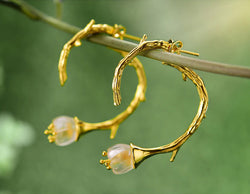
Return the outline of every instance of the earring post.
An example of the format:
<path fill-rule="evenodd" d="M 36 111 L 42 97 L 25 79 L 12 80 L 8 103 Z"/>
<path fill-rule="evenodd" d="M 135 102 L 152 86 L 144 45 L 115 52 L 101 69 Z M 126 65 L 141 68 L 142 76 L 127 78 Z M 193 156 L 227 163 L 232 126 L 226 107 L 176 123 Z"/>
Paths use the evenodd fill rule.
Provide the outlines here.
<path fill-rule="evenodd" d="M 197 56 L 199 56 L 199 53 L 194 52 L 185 50 L 179 50 L 180 52 L 192 55 Z"/>
<path fill-rule="evenodd" d="M 140 42 L 141 40 L 141 38 L 131 35 L 127 34 L 123 34 L 123 37 L 133 40 Z"/>

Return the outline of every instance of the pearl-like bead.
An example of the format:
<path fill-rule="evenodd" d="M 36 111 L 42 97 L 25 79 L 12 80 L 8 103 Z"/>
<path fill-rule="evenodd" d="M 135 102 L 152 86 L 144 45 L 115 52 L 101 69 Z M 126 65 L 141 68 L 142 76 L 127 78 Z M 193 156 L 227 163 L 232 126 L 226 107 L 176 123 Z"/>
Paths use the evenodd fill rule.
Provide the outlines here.
<path fill-rule="evenodd" d="M 74 119 L 74 118 L 66 116 L 62 116 L 55 118 L 53 121 L 53 129 L 55 132 L 55 143 L 60 146 L 65 146 L 70 144 L 75 141 L 76 141 L 78 135 L 77 130 L 76 123 Z"/>
<path fill-rule="evenodd" d="M 134 168 L 133 159 L 130 146 L 126 144 L 117 144 L 112 147 L 110 147 L 107 151 L 108 158 L 110 161 L 110 166 L 114 174 L 122 174 L 126 173 Z"/>

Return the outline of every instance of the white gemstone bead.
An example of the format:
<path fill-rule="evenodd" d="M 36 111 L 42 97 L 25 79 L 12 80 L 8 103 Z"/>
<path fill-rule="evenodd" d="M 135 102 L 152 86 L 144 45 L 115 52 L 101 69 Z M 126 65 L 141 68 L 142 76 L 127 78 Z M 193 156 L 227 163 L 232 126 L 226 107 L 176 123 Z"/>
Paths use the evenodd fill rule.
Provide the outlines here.
<path fill-rule="evenodd" d="M 133 161 L 133 157 L 132 155 L 130 146 L 126 144 L 117 144 L 108 149 L 107 154 L 110 161 L 110 167 L 111 167 L 114 174 L 123 174 L 133 169 L 134 168 Z"/>
<path fill-rule="evenodd" d="M 75 120 L 71 117 L 65 116 L 62 116 L 58 117 L 53 120 L 54 130 L 56 132 L 55 139 L 55 143 L 60 146 L 65 146 L 70 144 L 76 140 L 78 135 L 77 133 Z"/>

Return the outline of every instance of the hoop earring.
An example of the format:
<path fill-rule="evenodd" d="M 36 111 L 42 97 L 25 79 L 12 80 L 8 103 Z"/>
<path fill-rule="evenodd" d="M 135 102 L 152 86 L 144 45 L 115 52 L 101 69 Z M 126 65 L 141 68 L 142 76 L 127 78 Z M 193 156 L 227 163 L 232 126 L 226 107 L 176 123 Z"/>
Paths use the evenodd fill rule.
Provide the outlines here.
<path fill-rule="evenodd" d="M 115 136 L 119 126 L 127 117 L 133 113 L 140 103 L 145 100 L 146 84 L 146 78 L 143 66 L 140 61 L 136 58 L 131 64 L 135 69 L 138 77 L 138 83 L 135 95 L 127 109 L 112 119 L 105 121 L 97 123 L 88 123 L 80 120 L 76 117 L 61 116 L 54 119 L 47 129 L 43 132 L 48 135 L 49 142 L 54 142 L 60 146 L 65 146 L 70 144 L 78 140 L 80 135 L 95 130 L 104 130 L 111 129 L 110 137 L 112 140 Z M 84 29 L 79 32 L 67 43 L 65 45 L 61 53 L 59 64 L 59 69 L 60 79 L 62 84 L 66 81 L 67 75 L 65 78 L 66 72 L 66 63 L 68 55 L 70 50 L 75 44 L 80 42 L 80 38 L 87 36 L 94 33 L 108 32 L 112 34 L 121 38 L 125 33 L 125 28 L 117 25 L 113 27 L 103 24 L 93 25 L 94 20 L 91 21 Z M 116 50 L 115 51 L 120 53 L 123 57 L 127 55 L 127 52 Z M 123 31 L 119 31 L 120 28 Z"/>
<path fill-rule="evenodd" d="M 127 56 L 122 59 L 117 66 L 115 70 L 114 76 L 112 84 L 113 95 L 114 105 L 117 106 L 121 104 L 121 100 L 120 87 L 122 75 L 123 71 L 128 64 L 139 54 L 144 51 L 148 50 L 157 49 L 163 49 L 168 52 L 180 54 L 181 52 L 197 56 L 200 54 L 194 52 L 183 50 L 181 49 L 183 45 L 184 44 L 180 41 L 173 42 L 175 41 L 171 40 L 171 38 L 168 42 L 161 40 L 150 41 L 146 41 L 147 37 L 144 33 L 144 35 L 142 39 L 141 38 L 140 44 L 129 52 Z"/>
<path fill-rule="evenodd" d="M 100 33 L 104 33 L 114 36 L 112 37 L 123 39 L 124 37 L 130 39 L 138 41 L 140 41 L 140 39 L 141 38 L 126 34 L 126 28 L 121 25 L 114 24 L 116 25 L 112 26 L 105 24 L 95 24 L 95 20 L 93 18 L 86 26 L 85 28 L 81 30 L 72 37 L 64 46 L 61 52 L 59 61 L 58 66 L 60 83 L 63 87 L 67 79 L 66 67 L 67 61 L 70 51 L 73 47 L 76 47 L 81 46 L 81 39 L 85 38 L 91 35 Z"/>
<path fill-rule="evenodd" d="M 80 135 L 95 130 L 104 130 L 111 129 L 110 137 L 112 140 L 115 136 L 118 128 L 121 123 L 129 116 L 133 113 L 140 103 L 140 102 L 145 101 L 146 84 L 146 79 L 144 69 L 140 61 L 136 57 L 131 64 L 135 69 L 138 77 L 138 83 L 135 95 L 127 109 L 112 119 L 105 121 L 97 123 L 88 123 L 80 120 L 76 117 L 72 118 L 72 117 L 63 116 L 55 118 L 48 128 L 44 133 L 49 136 L 48 137 L 50 143 L 54 142 L 60 146 L 65 146 L 70 144 L 73 142 L 78 140 Z M 121 51 L 116 51 L 119 52 L 124 56 L 128 53 Z"/>
<path fill-rule="evenodd" d="M 157 154 L 172 152 L 172 155 L 170 159 L 171 162 L 174 161 L 176 155 L 179 149 L 196 130 L 199 126 L 206 113 L 208 105 L 208 96 L 207 91 L 203 82 L 201 78 L 193 71 L 187 67 L 168 64 L 181 72 L 183 76 L 183 80 L 185 81 L 187 77 L 196 85 L 197 89 L 200 99 L 198 110 L 192 122 L 186 131 L 182 135 L 172 142 L 168 144 L 159 147 L 149 148 L 143 148 L 135 145 L 131 143 L 130 145 L 124 144 L 119 144 L 115 145 L 102 153 L 103 156 L 108 156 L 108 160 L 100 160 L 100 163 L 105 165 L 107 169 L 112 169 L 114 174 L 122 174 L 127 172 L 138 167 L 141 162 L 150 157 Z M 115 76 L 114 78 L 115 84 L 113 84 L 115 90 L 114 99 L 117 100 L 119 96 L 119 79 L 121 79 L 121 72 L 124 68 L 137 54 L 146 50 L 153 49 L 158 49 L 160 48 L 171 52 L 170 47 L 174 45 L 168 42 L 162 41 L 145 41 L 146 37 L 145 35 L 139 45 L 135 48 L 125 57 L 121 60 L 116 70 Z"/>

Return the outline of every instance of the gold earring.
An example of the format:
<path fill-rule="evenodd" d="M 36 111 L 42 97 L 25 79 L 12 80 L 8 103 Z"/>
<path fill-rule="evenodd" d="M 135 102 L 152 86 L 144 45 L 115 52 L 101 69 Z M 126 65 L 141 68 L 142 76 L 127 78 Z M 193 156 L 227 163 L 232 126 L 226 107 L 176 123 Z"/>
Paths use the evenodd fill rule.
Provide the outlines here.
<path fill-rule="evenodd" d="M 104 33 L 114 36 L 112 37 L 123 39 L 124 37 L 130 39 L 138 41 L 140 41 L 140 39 L 141 38 L 126 34 L 126 28 L 120 25 L 114 24 L 116 25 L 112 26 L 105 24 L 95 24 L 95 22 L 93 18 L 86 26 L 85 28 L 81 30 L 72 37 L 64 46 L 61 52 L 58 66 L 60 83 L 63 86 L 67 79 L 67 75 L 66 70 L 67 59 L 71 49 L 75 47 L 81 46 L 81 39 L 85 38 L 91 35 L 100 33 Z"/>
<path fill-rule="evenodd" d="M 76 117 L 72 118 L 67 116 L 62 116 L 55 118 L 48 128 L 44 133 L 48 135 L 49 142 L 54 142 L 60 146 L 65 146 L 77 141 L 80 135 L 95 130 L 104 130 L 111 129 L 110 139 L 114 139 L 116 133 L 119 126 L 127 117 L 133 113 L 140 103 L 145 100 L 146 84 L 146 79 L 144 70 L 142 65 L 136 57 L 131 64 L 135 69 L 138 77 L 138 83 L 135 95 L 127 109 L 112 119 L 105 121 L 97 123 L 88 123 L 80 120 Z M 121 51 L 119 52 L 124 56 L 128 53 Z"/>
<path fill-rule="evenodd" d="M 200 99 L 198 110 L 192 122 L 186 131 L 178 138 L 169 144 L 158 147 L 152 148 L 143 148 L 135 145 L 131 143 L 130 145 L 122 144 L 118 144 L 108 149 L 108 152 L 104 151 L 102 155 L 104 156 L 108 156 L 108 160 L 100 160 L 100 163 L 105 165 L 107 169 L 112 169 L 113 173 L 118 174 L 122 174 L 127 172 L 138 167 L 139 164 L 146 159 L 154 155 L 163 153 L 172 152 L 172 156 L 169 161 L 174 161 L 176 155 L 179 149 L 196 130 L 199 126 L 206 113 L 208 105 L 208 95 L 204 84 L 201 78 L 193 71 L 187 67 L 168 64 L 181 72 L 185 81 L 187 77 L 196 85 L 197 89 Z M 122 59 L 116 69 L 115 76 L 113 80 L 114 99 L 116 104 L 119 104 L 120 100 L 119 96 L 120 82 L 122 72 L 125 67 L 138 53 L 151 49 L 158 49 L 160 48 L 168 51 L 169 52 L 174 52 L 170 49 L 176 49 L 175 52 L 180 52 L 180 46 L 175 48 L 172 46 L 177 45 L 171 42 L 159 41 L 160 40 L 152 41 L 146 41 L 145 42 L 146 38 L 145 34 L 142 40 L 139 45 L 132 50 L 127 56 Z M 187 51 L 191 54 L 194 53 Z"/>
<path fill-rule="evenodd" d="M 177 41 L 175 42 L 171 40 L 167 42 L 162 40 L 150 41 L 146 41 L 147 37 L 148 36 L 144 35 L 140 42 L 140 44 L 129 52 L 127 56 L 122 59 L 117 66 L 115 70 L 112 86 L 113 93 L 114 105 L 116 106 L 120 105 L 121 101 L 120 88 L 121 81 L 123 70 L 125 69 L 126 65 L 130 62 L 140 53 L 147 50 L 158 49 L 163 49 L 167 51 L 168 52 L 180 54 L 181 52 L 197 56 L 200 54 L 194 52 L 183 50 L 181 49 L 183 45 L 182 41 Z"/>
<path fill-rule="evenodd" d="M 145 74 L 144 69 L 140 61 L 136 58 L 131 64 L 135 69 L 138 77 L 138 85 L 136 90 L 135 95 L 127 109 L 118 115 L 114 118 L 109 120 L 97 123 L 88 123 L 80 120 L 76 117 L 72 118 L 67 116 L 62 116 L 55 118 L 44 133 L 48 135 L 49 142 L 54 142 L 60 146 L 65 146 L 70 144 L 78 140 L 79 136 L 93 130 L 104 130 L 111 129 L 110 139 L 113 139 L 121 122 L 123 122 L 127 117 L 133 113 L 140 103 L 140 102 L 145 100 L 146 84 L 146 78 Z M 64 83 L 65 79 L 66 71 L 66 65 L 67 57 L 72 46 L 82 38 L 89 35 L 89 34 L 105 32 L 112 34 L 113 36 L 123 38 L 125 34 L 125 28 L 121 26 L 116 25 L 113 27 L 103 24 L 93 25 L 94 20 L 93 19 L 84 29 L 79 32 L 67 43 L 65 45 L 61 53 L 61 56 L 59 62 L 59 68 L 61 83 Z M 114 50 L 120 53 L 123 57 L 126 56 L 127 52 L 116 50 Z"/>

